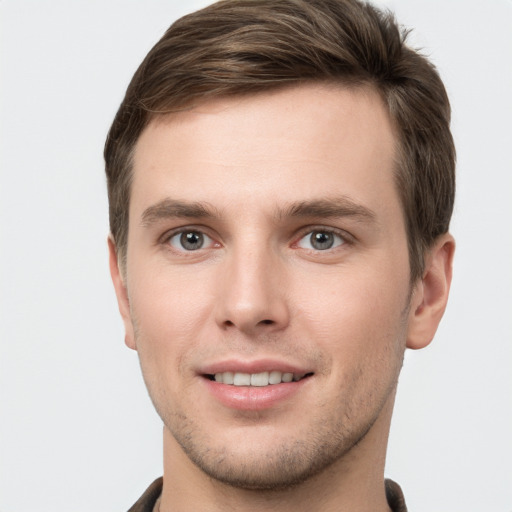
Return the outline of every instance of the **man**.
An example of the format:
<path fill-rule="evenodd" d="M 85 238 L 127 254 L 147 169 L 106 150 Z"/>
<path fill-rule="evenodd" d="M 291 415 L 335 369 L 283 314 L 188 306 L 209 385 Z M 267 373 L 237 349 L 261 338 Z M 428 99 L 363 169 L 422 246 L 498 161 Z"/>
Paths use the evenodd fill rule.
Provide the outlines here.
<path fill-rule="evenodd" d="M 164 474 L 130 510 L 135 511 L 297 510 L 406 511 L 399 485 L 384 479 L 385 454 L 396 387 L 405 348 L 420 349 L 430 342 L 443 315 L 449 291 L 454 242 L 448 231 L 454 196 L 454 149 L 449 127 L 450 108 L 444 88 L 431 63 L 407 47 L 392 18 L 357 0 L 227 0 L 178 20 L 154 47 L 136 72 L 110 131 L 105 150 L 110 206 L 110 266 L 129 347 L 137 350 L 148 391 L 164 424 Z"/>

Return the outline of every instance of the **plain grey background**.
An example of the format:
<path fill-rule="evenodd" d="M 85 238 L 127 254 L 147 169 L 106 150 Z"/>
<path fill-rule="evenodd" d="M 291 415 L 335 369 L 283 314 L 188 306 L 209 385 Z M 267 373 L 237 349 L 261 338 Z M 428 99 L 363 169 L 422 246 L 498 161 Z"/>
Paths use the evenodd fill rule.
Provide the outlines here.
<path fill-rule="evenodd" d="M 123 331 L 108 273 L 106 238 L 108 231 L 102 152 L 105 136 L 129 81 L 139 62 L 174 19 L 208 2 L 168 0 L 0 0 L 0 159 L 0 512 L 126 511 L 154 477 L 161 475 L 161 423 L 151 405 L 141 379 L 136 355 L 123 345 Z M 402 23 L 415 29 L 410 43 L 422 47 L 440 69 L 453 105 L 453 129 L 458 151 L 458 195 L 452 229 L 458 243 L 452 292 L 448 310 L 433 344 L 423 351 L 407 353 L 392 426 L 386 474 L 402 484 L 410 510 L 417 512 L 512 511 L 512 199 L 512 2 L 508 0 L 390 0 L 376 3 L 393 9 Z"/>

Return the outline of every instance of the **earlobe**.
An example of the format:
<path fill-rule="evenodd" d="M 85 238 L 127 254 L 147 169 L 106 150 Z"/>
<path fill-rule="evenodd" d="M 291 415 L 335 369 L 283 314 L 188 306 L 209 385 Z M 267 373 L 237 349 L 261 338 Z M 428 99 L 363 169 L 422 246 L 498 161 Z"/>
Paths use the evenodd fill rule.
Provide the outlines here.
<path fill-rule="evenodd" d="M 136 345 L 135 341 L 133 325 L 131 320 L 131 316 L 128 295 L 124 277 L 119 266 L 118 256 L 114 240 L 111 235 L 108 237 L 109 261 L 110 272 L 116 295 L 119 309 L 125 328 L 125 342 L 128 347 L 136 351 Z"/>
<path fill-rule="evenodd" d="M 425 270 L 422 278 L 415 287 L 411 302 L 407 341 L 407 347 L 413 349 L 420 349 L 426 347 L 432 340 L 446 308 L 452 276 L 452 264 L 455 247 L 455 242 L 452 236 L 448 233 L 440 236 L 434 245 L 428 252 L 425 258 Z"/>

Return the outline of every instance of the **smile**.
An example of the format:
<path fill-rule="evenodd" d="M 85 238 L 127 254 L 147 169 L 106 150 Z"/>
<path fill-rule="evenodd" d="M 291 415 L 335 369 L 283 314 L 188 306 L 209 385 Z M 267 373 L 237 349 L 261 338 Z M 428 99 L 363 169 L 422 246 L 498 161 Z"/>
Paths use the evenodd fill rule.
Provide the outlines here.
<path fill-rule="evenodd" d="M 218 383 L 236 386 L 243 386 L 262 387 L 284 383 L 297 382 L 313 374 L 312 373 L 304 374 L 305 373 L 299 374 L 289 372 L 273 371 L 265 371 L 257 373 L 231 372 L 228 371 L 216 374 L 207 376 L 209 379 Z"/>

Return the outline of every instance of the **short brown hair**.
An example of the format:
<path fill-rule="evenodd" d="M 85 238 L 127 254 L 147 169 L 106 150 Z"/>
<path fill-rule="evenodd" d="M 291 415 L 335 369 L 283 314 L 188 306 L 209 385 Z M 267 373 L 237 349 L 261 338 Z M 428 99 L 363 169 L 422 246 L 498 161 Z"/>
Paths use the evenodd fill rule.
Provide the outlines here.
<path fill-rule="evenodd" d="M 444 86 L 434 66 L 424 57 L 404 44 L 408 33 L 398 27 L 392 15 L 357 0 L 224 0 L 177 20 L 148 54 L 134 75 L 107 137 L 104 153 L 108 186 L 110 227 L 121 261 L 126 255 L 132 160 L 135 145 L 142 131 L 153 118 L 181 110 L 212 97 L 247 94 L 305 82 L 332 82 L 351 87 L 369 85 L 378 91 L 387 107 L 398 134 L 396 182 L 404 213 L 408 238 L 411 279 L 415 280 L 423 274 L 425 250 L 430 247 L 438 236 L 448 231 L 454 201 L 455 179 L 455 151 L 450 129 L 450 106 Z"/>

